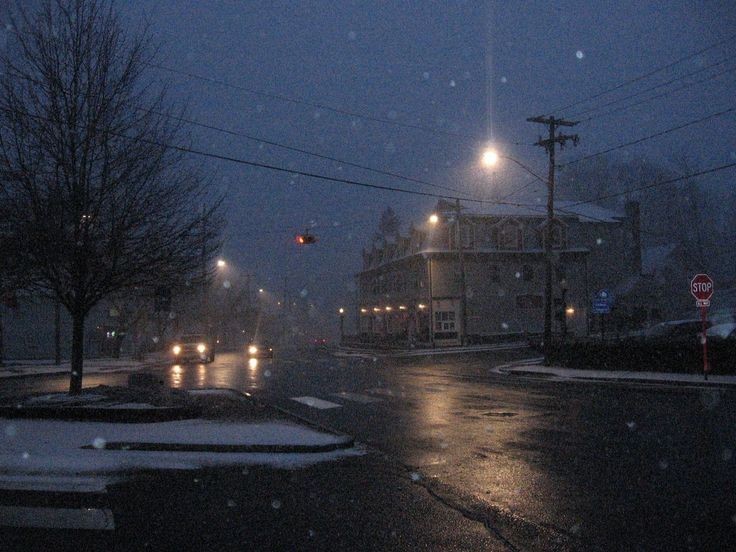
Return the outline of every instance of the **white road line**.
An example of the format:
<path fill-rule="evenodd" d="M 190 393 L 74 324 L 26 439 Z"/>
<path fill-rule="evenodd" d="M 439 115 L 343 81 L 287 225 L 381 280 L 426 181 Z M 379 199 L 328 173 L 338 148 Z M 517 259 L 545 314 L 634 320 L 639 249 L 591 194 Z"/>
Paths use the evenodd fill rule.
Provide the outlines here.
<path fill-rule="evenodd" d="M 393 397 L 397 395 L 394 391 L 388 388 L 373 388 L 371 389 L 367 389 L 366 392 L 368 393 L 381 395 L 385 396 L 389 396 Z"/>
<path fill-rule="evenodd" d="M 327 401 L 314 397 L 306 396 L 301 397 L 292 397 L 291 400 L 304 404 L 313 408 L 322 409 L 326 409 L 337 408 L 342 407 L 342 405 Z"/>
<path fill-rule="evenodd" d="M 90 508 L 79 508 L 73 509 L 63 508 L 30 507 L 16 506 L 0 506 L 0 526 L 22 528 L 69 529 L 100 530 L 115 530 L 115 525 L 112 511 L 108 509 Z"/>
<path fill-rule="evenodd" d="M 379 402 L 382 402 L 382 400 L 378 398 L 356 393 L 346 392 L 333 393 L 332 396 L 347 400 L 364 404 Z"/>

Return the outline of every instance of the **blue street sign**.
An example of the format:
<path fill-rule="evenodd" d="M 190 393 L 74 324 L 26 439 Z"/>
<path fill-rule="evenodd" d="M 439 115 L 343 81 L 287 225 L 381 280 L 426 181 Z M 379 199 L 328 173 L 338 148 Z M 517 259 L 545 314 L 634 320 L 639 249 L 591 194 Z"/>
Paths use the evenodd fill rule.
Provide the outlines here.
<path fill-rule="evenodd" d="M 596 295 L 592 303 L 592 312 L 595 314 L 609 314 L 611 311 L 614 299 L 612 293 L 606 289 L 602 289 L 596 293 Z"/>

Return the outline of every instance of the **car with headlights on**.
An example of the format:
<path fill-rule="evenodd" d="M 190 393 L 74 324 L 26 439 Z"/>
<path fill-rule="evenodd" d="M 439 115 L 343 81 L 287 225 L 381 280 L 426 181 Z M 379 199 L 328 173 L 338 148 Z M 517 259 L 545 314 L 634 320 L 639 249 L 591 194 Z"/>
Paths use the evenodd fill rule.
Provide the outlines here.
<path fill-rule="evenodd" d="M 263 342 L 257 342 L 253 341 L 248 344 L 246 349 L 248 358 L 273 358 L 273 348 L 270 344 Z"/>
<path fill-rule="evenodd" d="M 203 334 L 184 334 L 172 342 L 170 350 L 170 355 L 175 362 L 203 362 L 208 363 L 214 361 L 215 357 L 214 342 L 210 338 Z"/>

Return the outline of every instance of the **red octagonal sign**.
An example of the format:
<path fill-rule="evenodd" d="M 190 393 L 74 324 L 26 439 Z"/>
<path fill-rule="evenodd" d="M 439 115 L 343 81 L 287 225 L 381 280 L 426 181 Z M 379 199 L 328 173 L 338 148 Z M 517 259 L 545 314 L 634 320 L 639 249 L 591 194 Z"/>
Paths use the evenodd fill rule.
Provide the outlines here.
<path fill-rule="evenodd" d="M 699 301 L 706 301 L 710 299 L 713 293 L 714 287 L 712 279 L 706 274 L 696 274 L 691 281 L 690 286 L 691 294 Z"/>

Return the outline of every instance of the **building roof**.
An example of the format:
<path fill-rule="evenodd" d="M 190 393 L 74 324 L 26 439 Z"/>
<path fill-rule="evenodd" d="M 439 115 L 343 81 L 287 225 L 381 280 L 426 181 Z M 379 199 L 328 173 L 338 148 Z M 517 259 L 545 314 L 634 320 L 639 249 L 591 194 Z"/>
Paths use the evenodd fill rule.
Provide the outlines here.
<path fill-rule="evenodd" d="M 664 268 L 666 261 L 675 249 L 677 244 L 666 244 L 662 245 L 649 247 L 643 249 L 642 254 L 642 274 L 652 274 L 658 270 Z"/>
<path fill-rule="evenodd" d="M 573 201 L 555 201 L 555 214 L 560 217 L 573 217 L 582 222 L 598 222 L 613 223 L 620 222 L 624 215 L 594 204 L 577 204 Z M 536 206 L 519 204 L 500 204 L 484 205 L 465 209 L 464 214 L 472 216 L 535 217 L 542 217 L 546 215 L 546 205 L 543 201 Z M 438 204 L 438 208 L 443 207 Z"/>

